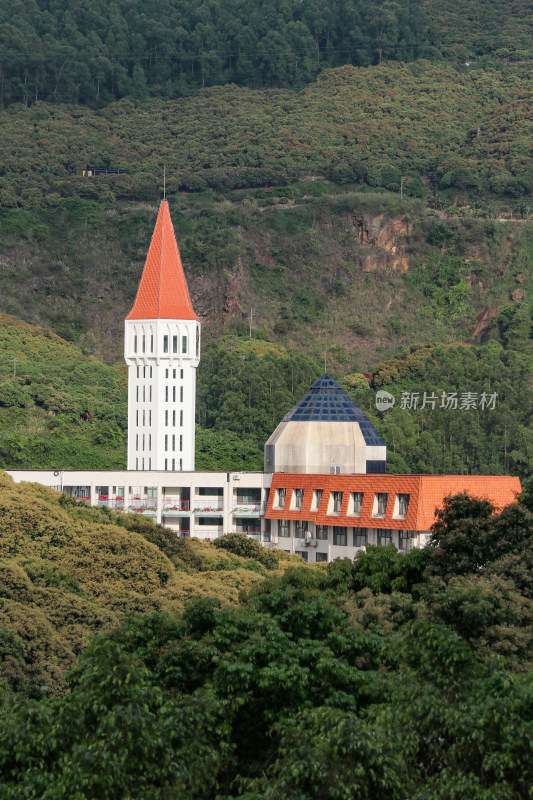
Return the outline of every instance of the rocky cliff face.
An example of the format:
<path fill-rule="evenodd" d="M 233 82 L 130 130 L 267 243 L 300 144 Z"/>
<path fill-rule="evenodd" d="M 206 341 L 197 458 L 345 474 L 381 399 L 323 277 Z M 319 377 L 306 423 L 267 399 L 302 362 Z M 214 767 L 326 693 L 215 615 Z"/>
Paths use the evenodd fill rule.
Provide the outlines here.
<path fill-rule="evenodd" d="M 354 212 L 353 217 L 353 229 L 356 231 L 362 252 L 357 255 L 356 262 L 363 272 L 372 272 L 379 269 L 406 270 L 410 267 L 406 251 L 409 242 L 410 224 L 405 217 L 391 220 L 380 214 L 374 217 L 364 216 Z"/>

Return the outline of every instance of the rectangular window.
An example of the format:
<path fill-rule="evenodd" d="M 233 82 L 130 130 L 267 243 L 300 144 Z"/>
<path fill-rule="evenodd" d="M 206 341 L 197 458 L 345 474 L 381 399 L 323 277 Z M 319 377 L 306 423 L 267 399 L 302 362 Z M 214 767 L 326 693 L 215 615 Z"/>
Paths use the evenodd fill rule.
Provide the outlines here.
<path fill-rule="evenodd" d="M 296 488 L 295 490 L 294 488 L 294 501 L 295 509 L 297 510 L 301 510 L 302 508 L 304 490 L 300 488 Z"/>
<path fill-rule="evenodd" d="M 137 353 L 137 335 L 134 335 L 134 353 Z"/>
<path fill-rule="evenodd" d="M 150 409 L 149 414 L 149 425 L 153 424 L 152 423 L 152 412 Z"/>
<path fill-rule="evenodd" d="M 179 461 L 179 466 L 180 472 L 183 468 L 183 462 L 181 458 Z"/>
<path fill-rule="evenodd" d="M 142 352 L 145 353 L 146 351 L 146 336 L 144 333 L 142 336 Z"/>
<path fill-rule="evenodd" d="M 143 456 L 142 461 L 142 470 L 146 469 L 145 468 L 145 460 Z"/>
<path fill-rule="evenodd" d="M 146 398 L 146 391 L 145 393 L 146 388 L 147 387 L 143 386 L 143 402 L 145 402 Z"/>
<path fill-rule="evenodd" d="M 332 491 L 333 509 L 333 513 L 339 513 L 341 512 L 343 496 L 343 492 L 337 491 Z"/>
<path fill-rule="evenodd" d="M 151 470 L 151 456 L 149 459 L 149 470 Z"/>
<path fill-rule="evenodd" d="M 142 437 L 142 449 L 144 452 L 145 448 L 145 434 L 143 434 Z"/>
<path fill-rule="evenodd" d="M 180 401 L 183 402 L 183 397 L 184 395 L 183 390 L 183 386 L 181 386 L 180 389 Z"/>
<path fill-rule="evenodd" d="M 279 536 L 284 538 L 289 537 L 290 533 L 289 524 L 289 520 L 278 520 L 278 530 Z"/>
<path fill-rule="evenodd" d="M 308 551 L 295 550 L 295 554 L 301 556 L 304 561 L 307 562 L 308 562 L 309 555 Z"/>
<path fill-rule="evenodd" d="M 182 354 L 186 354 L 187 352 L 187 336 L 182 336 Z"/>
<path fill-rule="evenodd" d="M 399 549 L 405 551 L 412 549 L 414 540 L 414 532 L 407 530 L 399 530 Z"/>
<path fill-rule="evenodd" d="M 163 340 L 163 351 L 164 353 L 168 353 L 169 347 L 169 339 L 168 335 L 164 335 Z"/>
<path fill-rule="evenodd" d="M 328 561 L 328 557 L 327 553 L 323 553 L 317 552 L 316 555 L 316 562 L 326 562 Z"/>
<path fill-rule="evenodd" d="M 149 434 L 149 448 L 148 448 L 151 452 L 151 446 L 152 448 L 151 441 L 151 434 Z"/>
<path fill-rule="evenodd" d="M 143 415 L 143 426 L 147 425 L 146 424 L 146 413 L 144 409 L 142 413 Z"/>
<path fill-rule="evenodd" d="M 155 352 L 154 351 L 154 337 L 155 336 L 151 335 L 151 339 L 150 348 L 151 353 Z"/>
<path fill-rule="evenodd" d="M 172 397 L 174 403 L 176 400 L 176 388 L 177 387 L 173 386 Z"/>
<path fill-rule="evenodd" d="M 333 466 L 330 466 L 329 472 L 331 473 L 329 474 L 341 474 L 341 466 L 337 465 Z"/>
<path fill-rule="evenodd" d="M 139 412 L 137 409 L 136 414 L 136 424 L 138 427 L 139 423 Z"/>
<path fill-rule="evenodd" d="M 164 464 L 164 468 L 166 472 L 168 468 L 168 461 L 166 457 L 165 459 Z"/>
<path fill-rule="evenodd" d="M 347 527 L 333 527 L 333 544 L 339 546 L 347 546 Z"/>
<path fill-rule="evenodd" d="M 149 373 L 150 378 L 152 378 L 152 366 L 150 366 Z"/>
<path fill-rule="evenodd" d="M 179 442 L 179 447 L 180 453 L 183 449 L 183 435 L 180 435 Z"/>
<path fill-rule="evenodd" d="M 173 457 L 172 462 L 172 470 L 175 471 L 175 460 Z"/>
<path fill-rule="evenodd" d="M 169 435 L 165 434 L 164 441 L 164 447 L 165 451 L 168 451 L 168 436 Z"/>
<path fill-rule="evenodd" d="M 183 379 L 184 375 L 184 370 L 182 369 L 180 369 L 180 379 Z"/>
<path fill-rule="evenodd" d="M 167 409 L 165 412 L 165 426 L 168 426 L 168 421 L 169 413 Z"/>
<path fill-rule="evenodd" d="M 175 435 L 172 435 L 172 451 L 175 451 Z"/>
<path fill-rule="evenodd" d="M 173 379 L 176 379 L 176 371 L 177 373 L 176 369 L 173 369 Z"/>
<path fill-rule="evenodd" d="M 378 545 L 386 546 L 392 543 L 392 535 L 393 531 L 390 529 L 383 529 L 378 531 Z"/>
<path fill-rule="evenodd" d="M 139 386 L 137 386 L 136 389 L 136 401 L 139 401 Z"/>
<path fill-rule="evenodd" d="M 277 504 L 280 509 L 283 509 L 285 505 L 286 493 L 287 492 L 286 488 L 278 488 L 277 493 L 278 497 L 277 498 L 278 502 Z"/>
<path fill-rule="evenodd" d="M 298 538 L 305 538 L 305 535 L 307 524 L 304 520 L 296 520 L 295 527 L 295 536 Z"/>
<path fill-rule="evenodd" d="M 151 403 L 152 399 L 152 385 L 150 385 L 149 390 L 149 400 Z"/>
<path fill-rule="evenodd" d="M 198 326 L 196 329 L 196 357 L 199 358 L 200 342 L 200 330 Z"/>
<path fill-rule="evenodd" d="M 165 378 L 168 379 L 169 375 L 169 369 L 167 369 L 169 368 L 165 369 Z"/>
<path fill-rule="evenodd" d="M 138 452 L 139 447 L 138 449 L 138 434 L 136 434 L 136 449 Z"/>
<path fill-rule="evenodd" d="M 146 378 L 146 366 L 144 366 L 143 369 L 143 378 Z"/>
<path fill-rule="evenodd" d="M 137 367 L 137 378 L 141 377 L 140 376 L 140 369 L 138 365 Z"/>
<path fill-rule="evenodd" d="M 168 402 L 169 395 L 168 388 L 170 387 L 166 386 L 165 389 L 165 402 Z"/>
<path fill-rule="evenodd" d="M 388 493 L 376 493 L 376 511 L 375 516 L 385 516 L 387 507 L 388 497 Z"/>
<path fill-rule="evenodd" d="M 410 498 L 410 494 L 398 494 L 398 511 L 399 515 L 404 517 L 407 516 Z"/>
<path fill-rule="evenodd" d="M 361 547 L 366 546 L 368 539 L 368 532 L 366 528 L 353 528 L 353 547 Z"/>
<path fill-rule="evenodd" d="M 177 411 L 173 410 L 172 415 L 172 425 L 175 426 L 176 424 L 176 412 Z"/>
<path fill-rule="evenodd" d="M 328 540 L 328 531 L 327 526 L 323 525 L 316 525 L 316 536 L 317 540 Z"/>
<path fill-rule="evenodd" d="M 173 353 L 177 353 L 178 351 L 178 336 L 176 335 L 175 334 L 172 338 L 172 351 Z"/>
<path fill-rule="evenodd" d="M 352 493 L 353 505 L 353 511 L 354 515 L 360 516 L 362 510 L 363 500 L 364 495 L 361 491 Z"/>
<path fill-rule="evenodd" d="M 183 410 L 180 410 L 180 426 L 183 426 Z"/>
<path fill-rule="evenodd" d="M 137 457 L 136 459 L 136 470 L 138 470 L 138 463 L 139 459 Z"/>

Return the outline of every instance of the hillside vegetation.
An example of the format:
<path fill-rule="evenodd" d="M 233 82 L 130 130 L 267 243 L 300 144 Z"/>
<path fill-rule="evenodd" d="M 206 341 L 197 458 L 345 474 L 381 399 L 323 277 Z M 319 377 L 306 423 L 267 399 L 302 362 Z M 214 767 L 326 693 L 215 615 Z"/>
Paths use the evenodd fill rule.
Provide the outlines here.
<path fill-rule="evenodd" d="M 460 796 L 475 800 L 527 800 L 533 780 L 532 707 L 532 531 L 531 495 L 526 493 L 523 505 L 513 504 L 494 517 L 489 503 L 462 495 L 446 502 L 438 517 L 430 546 L 401 555 L 392 547 L 370 547 L 355 559 L 293 568 L 265 578 L 254 572 L 239 606 L 227 605 L 214 598 L 187 602 L 183 613 L 129 617 L 113 631 L 95 637 L 67 678 L 68 692 L 55 698 L 41 686 L 33 699 L 0 684 L 0 762 L 4 797 L 66 800 L 75 794 L 81 800 L 166 800 L 171 797 L 204 800 L 305 798 L 311 800 L 446 800 Z M 180 581 L 197 577 L 171 568 L 170 559 L 139 535 L 100 525 L 73 551 L 69 531 L 85 509 L 54 510 L 55 543 L 40 524 L 32 544 L 48 545 L 47 554 L 65 552 L 64 562 L 78 576 L 72 563 L 106 553 L 109 565 L 102 589 L 116 606 L 116 594 L 131 581 L 136 603 L 138 556 L 156 597 L 143 594 L 141 605 L 171 603 Z M 44 567 L 17 555 L 6 587 L 26 611 L 34 596 L 61 597 L 58 590 L 37 588 Z M 83 607 L 71 575 L 62 578 L 70 583 L 70 616 Z M 119 542 L 131 545 L 131 560 L 113 550 Z M 212 558 L 215 547 L 207 544 L 194 554 Z M 72 630 L 60 631 L 68 647 Z M 15 524 L 27 530 L 27 522 L 15 516 Z M 11 638 L 22 650 L 21 633 Z M 50 504 L 50 493 L 40 495 Z"/>
<path fill-rule="evenodd" d="M 120 623 L 126 613 L 147 614 L 164 611 L 177 614 L 189 598 L 215 597 L 224 605 L 235 604 L 241 591 L 248 590 L 272 571 L 283 569 L 292 561 L 285 554 L 268 552 L 246 537 L 234 535 L 234 539 L 243 539 L 249 548 L 241 550 L 246 556 L 189 539 L 177 539 L 176 534 L 153 523 L 139 514 L 123 514 L 81 504 L 37 484 L 15 484 L 5 474 L 0 473 L 0 676 L 18 691 L 35 694 L 43 683 L 53 695 L 64 689 L 63 678 L 91 637 Z"/>
<path fill-rule="evenodd" d="M 411 61 L 418 58 L 460 61 L 482 57 L 525 59 L 532 54 L 530 6 L 526 0 L 470 0 L 465 10 L 449 0 L 400 0 L 384 3 L 374 0 L 333 0 L 326 6 L 311 0 L 293 4 L 279 0 L 224 0 L 146 3 L 139 0 L 116 0 L 111 7 L 100 0 L 79 4 L 61 0 L 39 0 L 32 4 L 9 4 L 4 0 L 0 6 L 0 21 L 2 25 L 0 87 L 0 103 L 47 101 L 90 104 L 103 104 L 125 96 L 140 100 L 152 95 L 168 98 L 207 86 L 232 82 L 253 87 L 300 86 L 315 79 L 322 69 L 346 64 L 367 65 L 387 60 Z"/>

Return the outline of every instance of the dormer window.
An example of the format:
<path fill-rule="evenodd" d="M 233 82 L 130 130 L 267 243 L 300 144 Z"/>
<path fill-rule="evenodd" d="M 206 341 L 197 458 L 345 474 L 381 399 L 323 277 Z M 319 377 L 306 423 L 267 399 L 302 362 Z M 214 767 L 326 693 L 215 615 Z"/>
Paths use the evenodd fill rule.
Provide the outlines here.
<path fill-rule="evenodd" d="M 362 509 L 364 494 L 363 492 L 352 492 L 352 499 L 353 509 L 352 513 L 356 516 L 360 516 Z"/>
<path fill-rule="evenodd" d="M 410 494 L 398 494 L 398 510 L 399 516 L 406 517 L 408 512 L 410 498 Z"/>
<path fill-rule="evenodd" d="M 342 506 L 343 492 L 339 491 L 332 491 L 332 501 L 333 513 L 340 514 Z"/>
<path fill-rule="evenodd" d="M 377 517 L 384 517 L 386 514 L 388 499 L 388 493 L 376 493 L 374 499 L 373 513 L 372 516 Z"/>
<path fill-rule="evenodd" d="M 304 490 L 301 488 L 295 488 L 293 492 L 294 504 L 294 510 L 301 510 L 302 508 Z"/>
<path fill-rule="evenodd" d="M 312 511 L 316 511 L 319 509 L 323 493 L 323 489 L 317 489 L 313 491 L 313 496 L 311 508 Z"/>
<path fill-rule="evenodd" d="M 278 488 L 277 491 L 277 507 L 284 510 L 286 497 L 287 489 L 285 488 Z"/>

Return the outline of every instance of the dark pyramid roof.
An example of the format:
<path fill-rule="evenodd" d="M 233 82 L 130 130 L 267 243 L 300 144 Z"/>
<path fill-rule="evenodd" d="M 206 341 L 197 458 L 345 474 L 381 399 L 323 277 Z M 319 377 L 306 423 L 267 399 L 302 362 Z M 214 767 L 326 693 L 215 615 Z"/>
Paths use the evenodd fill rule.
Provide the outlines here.
<path fill-rule="evenodd" d="M 340 385 L 325 374 L 315 382 L 304 396 L 283 418 L 283 422 L 294 421 L 345 421 L 358 422 L 366 444 L 384 446 L 385 444 L 368 418 L 354 402 L 349 398 Z"/>

